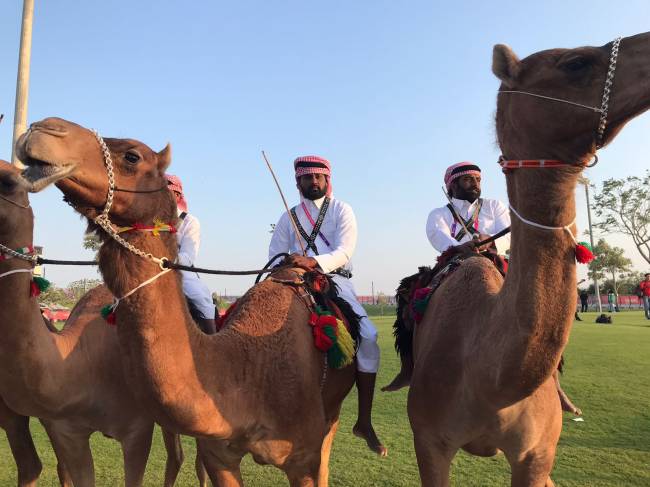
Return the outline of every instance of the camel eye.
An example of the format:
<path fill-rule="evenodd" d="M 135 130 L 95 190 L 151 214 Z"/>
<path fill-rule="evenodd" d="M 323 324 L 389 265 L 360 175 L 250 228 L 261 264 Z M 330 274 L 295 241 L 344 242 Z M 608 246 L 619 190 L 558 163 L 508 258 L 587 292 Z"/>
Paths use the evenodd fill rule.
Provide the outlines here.
<path fill-rule="evenodd" d="M 562 68 L 570 72 L 577 72 L 582 70 L 589 66 L 590 63 L 588 59 L 583 57 L 579 57 L 572 59 L 567 62 L 563 64 Z"/>
<path fill-rule="evenodd" d="M 129 163 L 133 164 L 137 163 L 140 159 L 140 155 L 133 151 L 129 151 L 125 153 L 124 157 Z"/>

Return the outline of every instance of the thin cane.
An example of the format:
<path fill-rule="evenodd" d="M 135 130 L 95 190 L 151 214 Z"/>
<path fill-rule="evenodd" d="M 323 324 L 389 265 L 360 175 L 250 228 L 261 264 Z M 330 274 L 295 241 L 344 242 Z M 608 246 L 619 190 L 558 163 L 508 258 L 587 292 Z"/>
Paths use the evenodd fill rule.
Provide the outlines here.
<path fill-rule="evenodd" d="M 261 152 L 268 168 L 271 173 L 281 197 L 285 208 L 291 222 L 299 244 L 302 250 L 303 256 L 306 256 L 306 251 L 304 245 L 303 247 L 302 238 L 297 228 L 296 222 L 294 220 L 282 191 L 275 174 L 269 161 L 264 151 Z"/>

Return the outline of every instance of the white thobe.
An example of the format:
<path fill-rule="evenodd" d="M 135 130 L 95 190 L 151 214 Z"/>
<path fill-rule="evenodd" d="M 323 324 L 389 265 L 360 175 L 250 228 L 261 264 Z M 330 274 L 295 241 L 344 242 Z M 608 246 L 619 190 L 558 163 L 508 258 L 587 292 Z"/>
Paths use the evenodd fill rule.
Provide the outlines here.
<path fill-rule="evenodd" d="M 183 265 L 192 266 L 197 258 L 200 245 L 200 224 L 198 219 L 187 212 L 176 233 L 179 248 L 177 262 Z M 197 273 L 186 271 L 181 271 L 183 291 L 185 295 L 205 318 L 211 319 L 215 319 L 215 306 L 212 299 L 210 291 L 206 284 L 201 281 Z"/>
<path fill-rule="evenodd" d="M 320 229 L 320 233 L 314 242 L 318 251 L 317 255 L 310 247 L 306 255 L 314 258 L 323 272 L 329 273 L 341 267 L 349 271 L 353 270 L 350 261 L 355 248 L 357 239 L 356 218 L 350 206 L 342 201 L 332 198 Z M 357 354 L 357 367 L 360 372 L 376 373 L 379 366 L 379 348 L 377 344 L 377 330 L 358 301 L 352 282 L 343 276 L 332 274 L 333 279 L 339 288 L 339 296 L 345 300 L 361 318 L 360 323 L 360 334 L 361 338 Z M 280 253 L 302 253 L 298 238 L 307 247 L 306 241 L 295 233 L 288 214 L 285 212 L 276 224 L 269 248 L 269 259 Z M 310 214 L 313 221 L 317 221 L 324 197 L 314 201 L 301 198 Z M 298 205 L 296 209 L 298 220 L 306 233 L 311 234 L 313 227 L 302 206 Z"/>
<path fill-rule="evenodd" d="M 442 252 L 451 246 L 456 246 L 471 240 L 471 236 L 465 234 L 458 242 L 454 237 L 462 230 L 462 226 L 456 222 L 449 208 L 445 206 L 431 211 L 427 219 L 426 230 L 427 236 L 432 245 L 437 251 Z M 478 232 L 482 234 L 493 235 L 511 225 L 508 207 L 498 200 L 484 199 L 478 217 Z M 472 203 L 468 201 L 452 198 L 453 205 L 461 218 L 467 221 L 474 213 L 478 200 Z M 506 235 L 495 241 L 498 253 L 504 255 L 510 244 L 510 236 Z"/>

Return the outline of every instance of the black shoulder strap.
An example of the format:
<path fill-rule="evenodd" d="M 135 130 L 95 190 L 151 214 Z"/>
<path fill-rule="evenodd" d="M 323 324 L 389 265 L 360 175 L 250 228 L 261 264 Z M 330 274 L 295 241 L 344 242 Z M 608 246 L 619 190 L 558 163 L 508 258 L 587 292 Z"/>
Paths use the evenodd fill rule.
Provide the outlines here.
<path fill-rule="evenodd" d="M 181 212 L 179 216 L 180 221 L 181 220 L 184 220 L 186 218 L 187 214 L 187 212 Z"/>
<path fill-rule="evenodd" d="M 293 207 L 290 211 L 298 230 L 300 234 L 307 244 L 307 249 L 312 249 L 315 254 L 319 255 L 315 242 L 323 222 L 330 203 L 330 198 L 326 197 L 323 202 L 317 219 L 310 235 L 308 235 L 300 223 L 297 215 L 296 208 L 298 207 Z"/>
<path fill-rule="evenodd" d="M 454 236 L 452 236 L 456 241 L 460 241 L 466 234 L 465 227 L 474 235 L 478 235 L 479 233 L 473 226 L 474 222 L 478 219 L 483 203 L 483 199 L 479 198 L 476 208 L 472 215 L 466 220 L 461 220 L 462 216 L 461 218 L 450 202 L 446 206 L 450 211 L 454 219 L 461 227 L 458 233 Z"/>

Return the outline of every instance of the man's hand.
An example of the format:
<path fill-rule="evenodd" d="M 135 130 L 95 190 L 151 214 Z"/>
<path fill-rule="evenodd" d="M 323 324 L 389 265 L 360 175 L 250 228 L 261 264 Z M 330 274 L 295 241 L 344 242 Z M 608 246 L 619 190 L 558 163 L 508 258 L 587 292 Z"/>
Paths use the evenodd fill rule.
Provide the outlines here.
<path fill-rule="evenodd" d="M 475 242 L 476 243 L 483 241 L 491 237 L 491 235 L 484 234 L 480 234 L 479 233 L 478 238 Z M 487 250 L 493 246 L 495 242 L 491 242 L 489 243 L 484 245 L 478 248 L 479 252 Z"/>
<path fill-rule="evenodd" d="M 315 270 L 318 266 L 318 262 L 312 257 L 307 257 L 300 254 L 291 254 L 287 259 L 286 263 L 295 267 L 299 267 L 311 271 Z"/>

